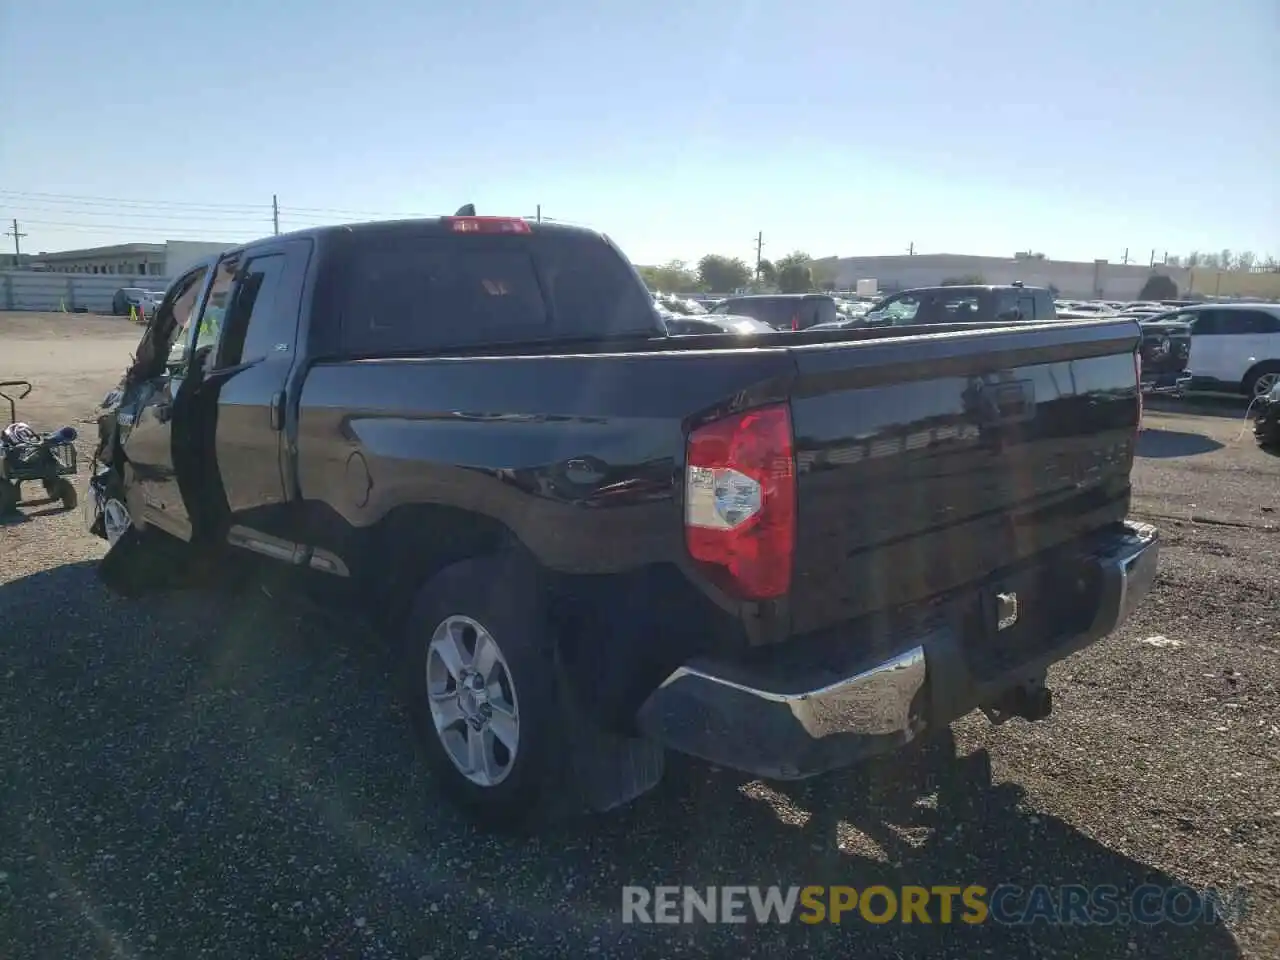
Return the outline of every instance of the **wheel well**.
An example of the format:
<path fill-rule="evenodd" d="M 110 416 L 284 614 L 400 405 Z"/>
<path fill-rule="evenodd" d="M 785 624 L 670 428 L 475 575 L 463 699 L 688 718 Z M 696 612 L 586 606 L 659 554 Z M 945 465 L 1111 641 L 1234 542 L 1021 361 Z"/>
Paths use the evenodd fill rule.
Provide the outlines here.
<path fill-rule="evenodd" d="M 1264 373 L 1275 371 L 1280 371 L 1280 359 L 1268 359 L 1254 364 L 1245 374 L 1242 380 L 1242 386 L 1247 392 L 1254 379 Z"/>
<path fill-rule="evenodd" d="M 428 505 L 406 505 L 394 509 L 369 531 L 362 556 L 357 558 L 361 580 L 367 587 L 366 596 L 377 607 L 377 619 L 383 627 L 394 630 L 401 624 L 418 589 L 444 567 L 468 558 L 496 553 L 517 540 L 506 526 L 493 518 L 461 509 Z"/>

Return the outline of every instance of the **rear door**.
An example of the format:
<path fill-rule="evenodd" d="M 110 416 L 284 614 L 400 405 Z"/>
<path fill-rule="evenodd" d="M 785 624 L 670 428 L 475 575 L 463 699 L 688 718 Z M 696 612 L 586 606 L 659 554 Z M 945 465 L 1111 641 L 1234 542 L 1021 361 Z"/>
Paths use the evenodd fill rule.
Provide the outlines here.
<path fill-rule="evenodd" d="M 312 247 L 310 239 L 265 243 L 219 265 L 219 282 L 228 288 L 224 313 L 216 325 L 203 331 L 210 356 L 200 386 L 200 413 L 206 419 L 198 453 L 206 461 L 201 473 L 209 487 L 204 493 L 211 535 L 221 537 L 233 525 L 280 537 L 286 525 L 282 510 L 287 499 L 283 480 L 281 447 L 285 384 L 293 364 L 302 293 Z"/>
<path fill-rule="evenodd" d="M 1239 383 L 1244 371 L 1240 363 L 1232 358 L 1234 338 L 1231 331 L 1230 311 L 1206 309 L 1195 311 L 1192 315 L 1192 344 L 1188 365 L 1194 378 L 1216 381 L 1224 384 Z"/>

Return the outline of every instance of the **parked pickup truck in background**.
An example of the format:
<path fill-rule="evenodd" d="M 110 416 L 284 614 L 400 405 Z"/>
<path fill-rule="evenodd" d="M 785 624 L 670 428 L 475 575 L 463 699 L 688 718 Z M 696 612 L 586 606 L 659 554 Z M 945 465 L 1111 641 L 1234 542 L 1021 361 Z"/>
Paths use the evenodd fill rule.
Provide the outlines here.
<path fill-rule="evenodd" d="M 861 317 L 840 320 L 823 327 L 837 326 L 845 328 L 868 326 L 930 326 L 954 323 L 1002 323 L 1049 322 L 1059 319 L 1051 292 L 1048 288 L 1028 287 L 1017 283 L 1010 285 L 949 285 L 909 289 L 886 297 Z"/>
<path fill-rule="evenodd" d="M 1156 573 L 1158 538 L 1152 526 L 1126 521 L 1140 409 L 1136 321 L 758 333 L 746 345 L 722 334 L 668 337 L 635 270 L 603 235 L 559 225 L 465 216 L 326 228 L 262 240 L 188 271 L 169 290 L 123 380 L 104 405 L 88 521 L 111 542 L 100 572 L 115 589 L 142 590 L 153 565 L 259 556 L 365 604 L 394 635 L 409 715 L 441 788 L 484 823 L 512 823 L 573 803 L 605 810 L 657 784 L 668 748 L 766 778 L 805 778 L 894 749 L 979 707 L 995 721 L 1048 715 L 1047 666 L 1116 630 L 1148 590 Z"/>
<path fill-rule="evenodd" d="M 1141 351 L 1142 388 L 1144 393 L 1175 396 L 1181 396 L 1191 384 L 1193 377 L 1188 365 L 1191 349 L 1191 328 L 1189 324 L 1178 321 L 1176 315 L 1141 319 L 1142 340 Z"/>

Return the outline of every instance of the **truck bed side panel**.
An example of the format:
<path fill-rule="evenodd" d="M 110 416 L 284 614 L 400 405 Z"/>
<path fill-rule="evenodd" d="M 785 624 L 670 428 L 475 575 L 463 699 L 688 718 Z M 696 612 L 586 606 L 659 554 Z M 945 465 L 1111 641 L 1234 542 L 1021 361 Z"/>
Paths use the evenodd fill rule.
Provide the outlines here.
<path fill-rule="evenodd" d="M 623 572 L 655 563 L 684 560 L 679 484 L 685 447 L 685 419 L 693 412 L 727 403 L 784 398 L 793 365 L 784 349 L 630 354 L 352 361 L 314 366 L 304 382 L 298 418 L 298 473 L 302 500 L 313 525 L 316 544 L 345 555 L 359 540 L 352 532 L 374 527 L 406 504 L 447 508 L 460 518 L 489 518 L 513 533 L 549 570 L 578 574 Z M 442 525 L 435 535 L 446 540 L 451 532 Z"/>
<path fill-rule="evenodd" d="M 799 371 L 793 394 L 793 416 L 798 452 L 797 566 L 791 605 L 794 632 L 805 634 L 863 614 L 931 598 L 1125 518 L 1139 406 L 1132 352 L 1139 338 L 1136 323 L 1067 324 L 848 345 L 803 347 L 793 351 Z"/>

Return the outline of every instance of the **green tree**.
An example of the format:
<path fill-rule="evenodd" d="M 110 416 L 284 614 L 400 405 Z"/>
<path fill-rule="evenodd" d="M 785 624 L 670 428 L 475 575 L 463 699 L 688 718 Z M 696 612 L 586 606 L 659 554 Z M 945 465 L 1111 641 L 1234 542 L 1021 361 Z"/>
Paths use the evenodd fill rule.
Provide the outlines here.
<path fill-rule="evenodd" d="M 777 284 L 781 293 L 802 293 L 811 291 L 814 287 L 814 280 L 811 268 L 812 259 L 808 254 L 801 251 L 794 251 L 776 262 Z"/>
<path fill-rule="evenodd" d="M 703 288 L 712 292 L 731 293 L 739 288 L 746 286 L 751 278 L 751 269 L 739 258 L 731 258 L 713 254 L 706 254 L 698 263 L 697 272 L 698 278 Z"/>
<path fill-rule="evenodd" d="M 1219 261 L 1221 269 L 1225 270 L 1229 270 L 1233 268 L 1235 261 L 1234 253 L 1228 248 L 1224 248 L 1219 255 Z"/>
<path fill-rule="evenodd" d="M 777 284 L 781 293 L 804 293 L 812 291 L 814 286 L 811 269 L 807 264 L 791 263 L 782 267 L 778 272 Z"/>
<path fill-rule="evenodd" d="M 1167 300 L 1176 299 L 1179 294 L 1178 287 L 1175 281 L 1167 275 L 1156 273 L 1152 273 L 1145 282 L 1138 295 L 1138 300 Z"/>
<path fill-rule="evenodd" d="M 771 286 L 776 284 L 777 280 L 777 270 L 772 262 L 766 259 L 762 259 L 759 264 L 759 270 L 757 279 L 762 283 Z"/>
<path fill-rule="evenodd" d="M 1252 251 L 1244 251 L 1236 255 L 1235 262 L 1236 269 L 1246 272 L 1252 271 L 1255 267 L 1257 263 L 1257 257 Z"/>
<path fill-rule="evenodd" d="M 647 266 L 638 268 L 642 278 L 652 292 L 688 292 L 697 288 L 698 282 L 694 273 L 690 271 L 684 261 L 674 260 L 660 266 Z"/>
<path fill-rule="evenodd" d="M 810 261 L 809 266 L 812 274 L 815 287 L 823 290 L 830 291 L 835 289 L 837 273 L 837 262 L 835 257 L 820 260 Z"/>

